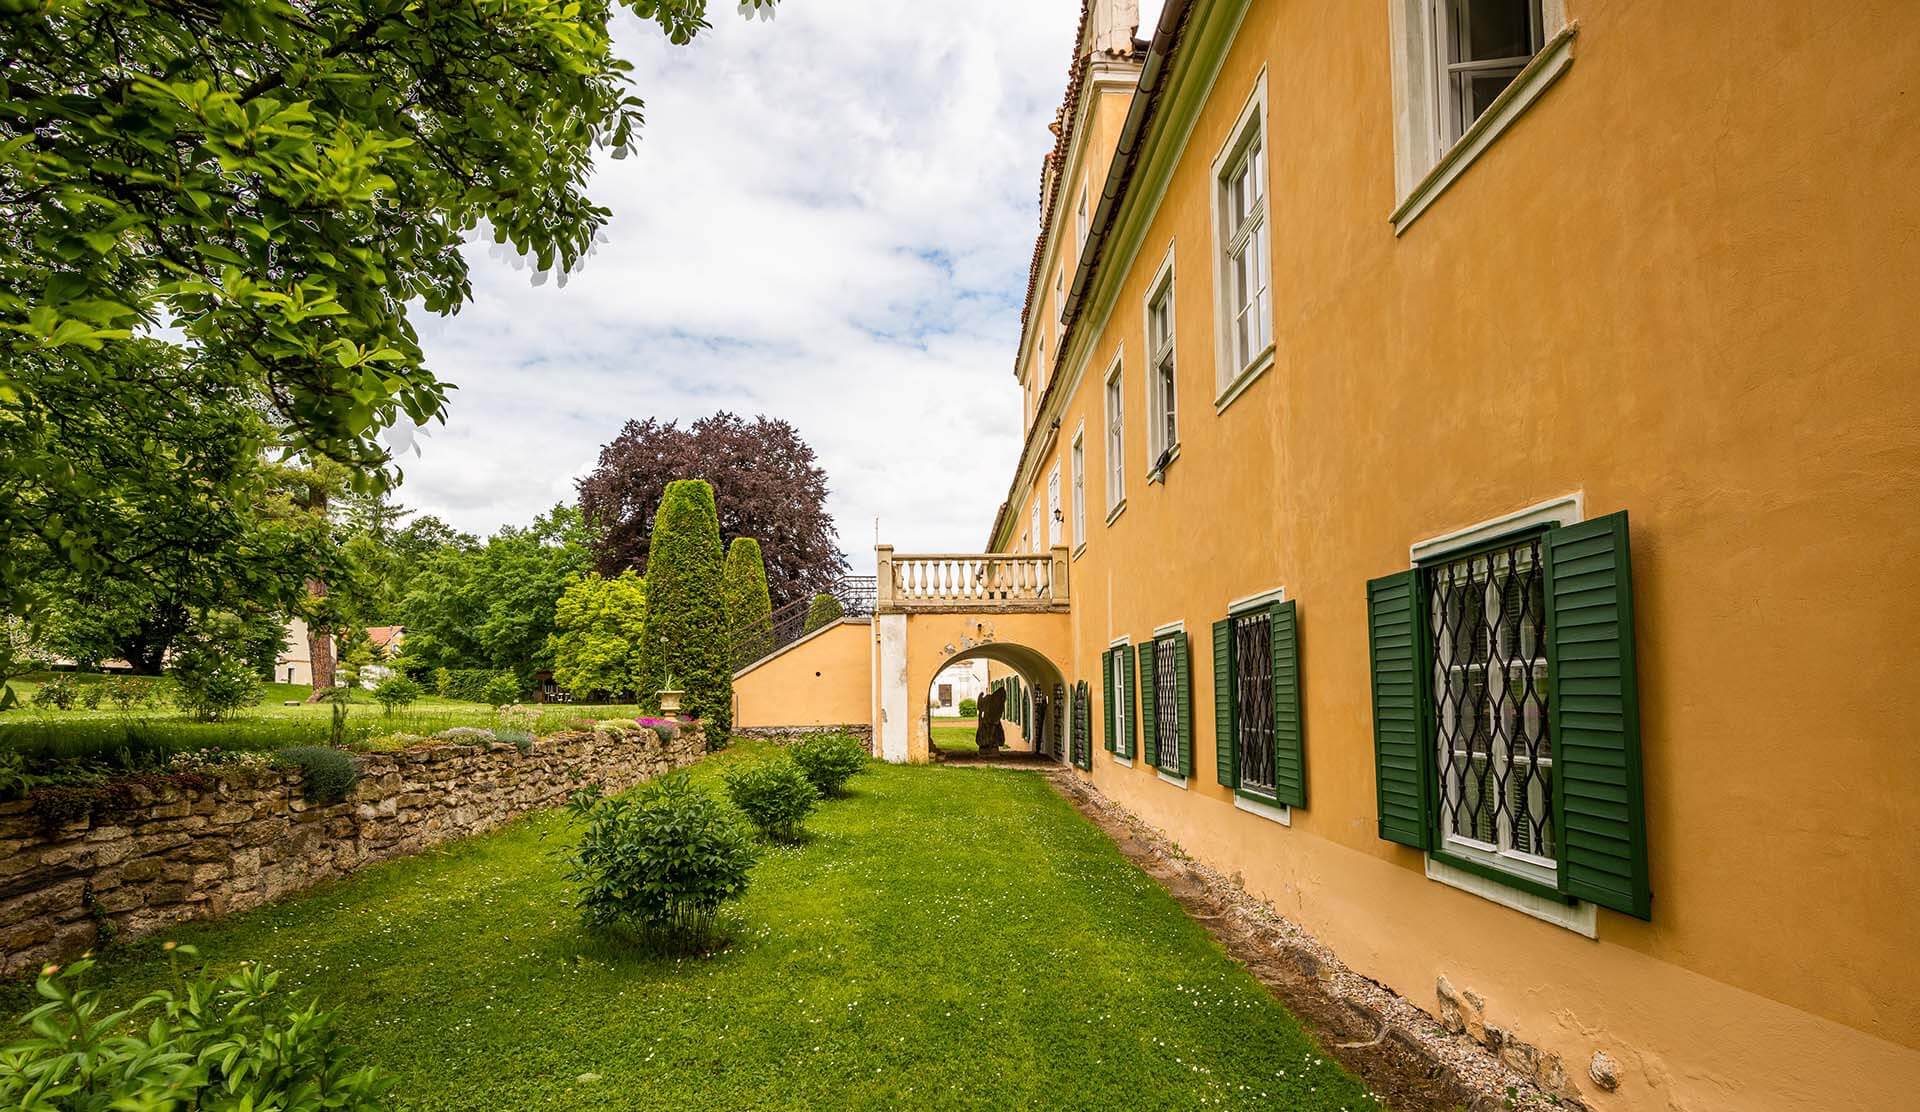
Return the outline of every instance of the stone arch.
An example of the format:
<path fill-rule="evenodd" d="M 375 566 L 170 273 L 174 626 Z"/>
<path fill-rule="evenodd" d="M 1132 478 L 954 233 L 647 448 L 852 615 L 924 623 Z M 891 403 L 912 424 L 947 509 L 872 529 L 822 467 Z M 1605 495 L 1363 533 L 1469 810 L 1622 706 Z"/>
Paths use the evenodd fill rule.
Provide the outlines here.
<path fill-rule="evenodd" d="M 935 663 L 926 678 L 926 704 L 924 728 L 929 732 L 929 754 L 931 754 L 931 688 L 933 683 L 946 668 L 954 664 L 975 660 L 984 660 L 1001 665 L 1019 676 L 1024 684 L 1037 693 L 1043 693 L 1051 700 L 1055 691 L 1069 686 L 1063 672 L 1043 654 L 1025 645 L 1010 643 L 989 643 L 959 650 Z M 1021 744 L 1013 748 L 1039 751 L 1038 739 L 1026 737 L 1023 725 Z M 1009 715 L 1009 723 L 1015 720 Z"/>
<path fill-rule="evenodd" d="M 957 660 L 986 659 L 1018 672 L 1037 688 L 1051 692 L 1055 684 L 1071 686 L 1062 662 L 1069 659 L 1067 615 L 1063 613 L 980 613 L 954 612 L 883 613 L 876 616 L 877 676 L 875 719 L 878 753 L 888 760 L 922 762 L 930 760 L 929 697 L 936 674 Z"/>

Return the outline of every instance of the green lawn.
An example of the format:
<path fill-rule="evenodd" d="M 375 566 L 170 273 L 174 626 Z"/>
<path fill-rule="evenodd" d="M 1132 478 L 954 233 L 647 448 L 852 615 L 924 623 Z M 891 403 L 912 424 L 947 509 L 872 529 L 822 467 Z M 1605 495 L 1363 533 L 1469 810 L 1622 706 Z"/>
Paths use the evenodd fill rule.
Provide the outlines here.
<path fill-rule="evenodd" d="M 582 935 L 555 857 L 567 831 L 557 814 L 535 816 L 494 835 L 373 869 L 268 910 L 171 933 L 221 963 L 263 959 L 342 1010 L 342 1027 L 356 1054 L 398 1074 L 415 1108 L 1121 1108 L 1264 1107 L 1319 1110 L 1373 1108 L 1362 1086 L 1325 1058 L 1271 996 L 1036 775 L 998 770 L 879 766 L 811 819 L 812 842 L 768 852 L 734 921 L 732 948 L 708 959 L 655 960 L 599 946 Z M 155 938 L 109 958 L 103 973 L 115 997 L 130 998 L 164 978 Z M 709 786 L 727 762 L 761 758 L 765 744 L 744 741 L 694 771 Z M 29 999 L 16 985 L 0 993 L 16 1013 Z"/>
<path fill-rule="evenodd" d="M 953 719 L 936 717 L 931 719 L 931 740 L 934 747 L 942 752 L 955 753 L 975 753 L 979 751 L 974 739 L 978 720 L 974 718 Z"/>
<path fill-rule="evenodd" d="M 38 755 L 88 757 L 110 755 L 126 745 L 130 729 L 152 747 L 168 750 L 207 748 L 270 750 L 297 744 L 324 744 L 330 739 L 332 705 L 305 702 L 311 687 L 273 683 L 263 684 L 261 702 L 220 723 L 199 723 L 171 706 L 136 708 L 124 713 L 107 704 L 96 710 L 37 708 L 28 702 L 40 683 L 29 678 L 12 683 L 22 705 L 0 714 L 0 746 Z M 389 716 L 367 691 L 355 689 L 349 700 L 346 736 L 349 746 L 364 747 L 392 734 L 430 735 L 457 726 L 489 727 L 497 723 L 494 711 L 486 705 L 427 696 Z M 641 710 L 633 706 L 582 706 L 557 704 L 542 706 L 537 730 L 550 733 L 582 718 L 634 717 Z M 99 683 L 108 677 L 73 673 L 76 683 Z"/>

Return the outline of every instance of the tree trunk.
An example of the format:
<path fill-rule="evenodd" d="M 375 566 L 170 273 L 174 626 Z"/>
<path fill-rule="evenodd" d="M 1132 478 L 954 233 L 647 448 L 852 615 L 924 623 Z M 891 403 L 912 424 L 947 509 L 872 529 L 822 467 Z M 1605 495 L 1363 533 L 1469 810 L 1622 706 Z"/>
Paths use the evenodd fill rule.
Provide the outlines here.
<path fill-rule="evenodd" d="M 336 671 L 332 630 L 315 622 L 308 622 L 308 642 L 312 680 L 312 692 L 307 701 L 318 702 L 328 697 L 335 687 Z M 310 598 L 324 599 L 328 593 L 324 581 L 309 579 L 307 584 Z"/>

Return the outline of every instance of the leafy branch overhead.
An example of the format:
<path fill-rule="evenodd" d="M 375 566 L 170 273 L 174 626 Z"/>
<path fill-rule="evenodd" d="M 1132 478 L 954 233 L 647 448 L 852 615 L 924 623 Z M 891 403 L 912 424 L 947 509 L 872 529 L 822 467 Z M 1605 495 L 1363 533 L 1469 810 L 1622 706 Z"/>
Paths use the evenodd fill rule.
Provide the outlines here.
<path fill-rule="evenodd" d="M 188 351 L 192 374 L 245 390 L 295 451 L 348 463 L 369 486 L 389 461 L 377 433 L 402 419 L 421 424 L 443 415 L 451 388 L 426 367 L 408 307 L 451 314 L 472 295 L 462 244 L 484 232 L 548 269 L 576 266 L 611 215 L 585 195 L 596 151 L 630 152 L 643 116 L 627 62 L 614 55 L 609 0 L 473 0 L 467 3 L 349 0 L 321 5 L 280 0 L 0 0 L 0 441 L 0 471 L 27 479 L 0 492 L 0 550 L 35 539 L 76 559 L 99 547 L 100 520 L 43 513 L 33 491 L 89 483 L 30 434 L 53 400 L 104 380 L 96 405 L 109 409 L 113 391 L 152 389 L 124 373 L 116 350 L 154 334 Z M 628 0 L 627 6 L 681 44 L 706 25 L 706 0 Z M 19 579 L 9 560 L 0 575 L 12 611 Z M 748 0 L 742 11 L 770 10 L 773 0 Z"/>

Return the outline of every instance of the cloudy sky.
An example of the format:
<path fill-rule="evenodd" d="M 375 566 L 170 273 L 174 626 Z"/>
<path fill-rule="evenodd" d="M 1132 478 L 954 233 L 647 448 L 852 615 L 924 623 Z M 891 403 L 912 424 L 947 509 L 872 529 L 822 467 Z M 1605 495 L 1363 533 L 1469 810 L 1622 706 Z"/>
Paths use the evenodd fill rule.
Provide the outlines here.
<path fill-rule="evenodd" d="M 638 156 L 603 163 L 590 192 L 615 213 L 602 248 L 562 288 L 475 247 L 473 303 L 454 318 L 420 322 L 435 373 L 458 385 L 447 425 L 431 427 L 418 458 L 406 458 L 403 502 L 484 534 L 574 497 L 574 483 L 629 417 L 692 419 L 721 409 L 788 418 L 817 451 L 829 477 L 841 542 L 856 570 L 870 567 L 874 531 L 903 550 L 976 550 L 983 542 L 1019 450 L 1019 393 L 1010 373 L 1037 213 L 1037 178 L 1072 47 L 1079 0 L 988 0 L 968 5 L 829 0 L 784 0 L 773 22 L 748 21 L 717 0 L 711 30 L 681 49 L 623 11 L 616 38 L 648 107 Z"/>

